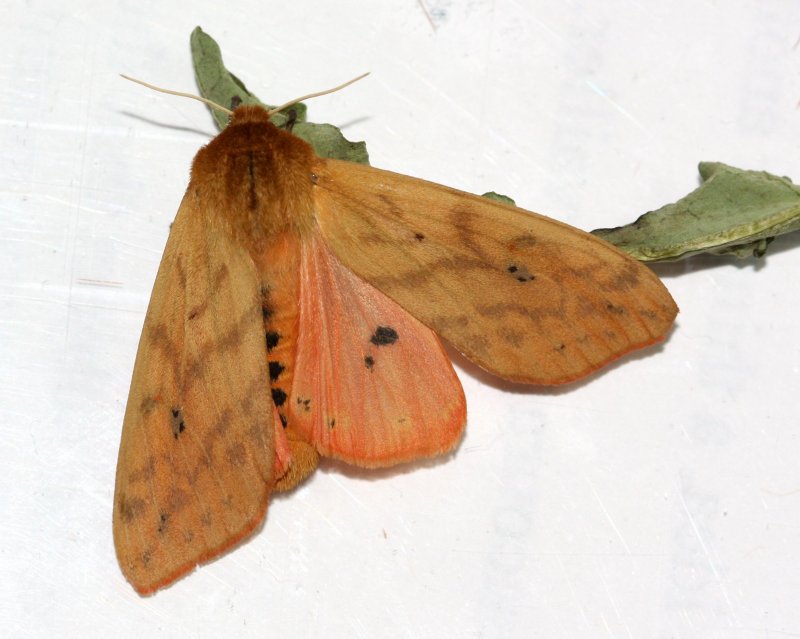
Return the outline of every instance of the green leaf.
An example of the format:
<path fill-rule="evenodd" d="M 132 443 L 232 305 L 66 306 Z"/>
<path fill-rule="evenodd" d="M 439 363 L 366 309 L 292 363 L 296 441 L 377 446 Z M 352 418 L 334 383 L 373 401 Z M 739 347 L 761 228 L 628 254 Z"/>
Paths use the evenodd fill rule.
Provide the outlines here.
<path fill-rule="evenodd" d="M 769 244 L 775 236 L 800 229 L 800 190 L 789 178 L 776 176 L 766 172 L 741 170 L 721 163 L 701 162 L 699 168 L 703 183 L 700 187 L 675 203 L 644 214 L 631 224 L 611 229 L 598 229 L 592 232 L 642 261 L 666 261 L 677 260 L 701 253 L 720 255 L 735 255 L 740 258 L 763 256 Z"/>
<path fill-rule="evenodd" d="M 191 34 L 190 41 L 192 56 L 197 83 L 202 96 L 227 108 L 242 104 L 258 104 L 269 110 L 275 106 L 263 103 L 232 73 L 224 66 L 220 49 L 217 43 L 198 26 Z M 329 124 L 318 124 L 306 122 L 307 109 L 304 103 L 296 103 L 286 110 L 272 115 L 272 122 L 278 127 L 290 130 L 293 134 L 309 143 L 321 157 L 341 159 L 365 164 L 369 163 L 365 142 L 351 142 L 344 138 L 339 129 Z M 211 108 L 215 122 L 220 130 L 228 124 L 228 115 Z"/>
<path fill-rule="evenodd" d="M 193 31 L 190 38 L 190 44 L 196 80 L 202 96 L 226 108 L 232 108 L 239 104 L 258 104 L 268 109 L 272 107 L 262 103 L 234 74 L 228 71 L 224 65 L 218 44 L 198 26 Z M 219 129 L 227 126 L 229 116 L 215 109 L 210 109 Z M 306 109 L 304 104 L 293 105 L 299 121 L 304 120 Z M 288 116 L 284 114 L 276 114 L 273 121 L 279 126 L 284 125 Z"/>
<path fill-rule="evenodd" d="M 503 204 L 507 204 L 512 206 L 516 206 L 515 201 L 511 198 L 507 196 L 492 191 L 482 194 L 482 197 L 499 202 Z"/>

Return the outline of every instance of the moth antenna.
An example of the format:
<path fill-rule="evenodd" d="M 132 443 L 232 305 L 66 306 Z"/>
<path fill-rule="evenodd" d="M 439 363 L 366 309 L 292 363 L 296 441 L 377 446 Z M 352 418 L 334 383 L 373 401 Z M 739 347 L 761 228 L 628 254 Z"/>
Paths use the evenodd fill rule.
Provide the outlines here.
<path fill-rule="evenodd" d="M 230 116 L 234 112 L 210 100 L 194 94 L 166 89 L 148 83 L 123 74 L 119 74 L 125 79 L 144 86 L 150 89 L 167 94 L 194 99 L 204 103 L 213 108 L 229 115 Z"/>
<path fill-rule="evenodd" d="M 268 114 L 271 116 L 295 104 L 305 100 L 329 94 L 340 90 L 369 75 L 369 71 L 361 75 L 333 88 L 318 92 L 308 94 L 294 99 L 268 111 Z"/>

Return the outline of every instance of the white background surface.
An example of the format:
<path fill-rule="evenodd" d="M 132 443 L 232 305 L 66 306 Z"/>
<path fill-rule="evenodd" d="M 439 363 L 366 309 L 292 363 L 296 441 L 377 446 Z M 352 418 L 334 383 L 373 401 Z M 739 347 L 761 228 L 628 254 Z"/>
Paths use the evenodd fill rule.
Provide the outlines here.
<path fill-rule="evenodd" d="M 187 181 L 192 156 L 215 132 L 205 106 L 153 93 L 117 78 L 122 71 L 177 89 L 195 91 L 187 38 L 198 23 L 220 42 L 227 65 L 261 97 L 276 103 L 371 70 L 373 76 L 344 92 L 310 102 L 310 118 L 341 125 L 350 139 L 367 139 L 372 164 L 480 193 L 492 189 L 514 196 L 519 204 L 587 229 L 617 225 L 684 195 L 698 185 L 697 161 L 714 160 L 800 178 L 800 4 L 795 0 L 427 1 L 434 27 L 416 0 L 312 2 L 131 2 L 5 2 L 0 57 L 0 636 L 485 637 L 800 637 L 800 440 L 798 436 L 800 252 L 797 238 L 777 239 L 764 262 L 698 259 L 658 269 L 682 310 L 668 343 L 564 390 L 525 390 L 498 383 L 458 361 L 469 404 L 468 434 L 454 457 L 392 472 L 361 473 L 328 464 L 295 493 L 273 500 L 264 527 L 241 547 L 150 598 L 138 597 L 119 572 L 111 538 L 111 506 L 119 434 L 138 338 L 160 254 Z"/>

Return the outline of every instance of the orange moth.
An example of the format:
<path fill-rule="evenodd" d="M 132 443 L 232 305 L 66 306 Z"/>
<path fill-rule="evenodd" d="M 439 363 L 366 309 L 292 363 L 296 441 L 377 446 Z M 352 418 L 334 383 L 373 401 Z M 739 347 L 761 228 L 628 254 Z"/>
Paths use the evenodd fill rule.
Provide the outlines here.
<path fill-rule="evenodd" d="M 678 310 L 666 288 L 648 268 L 596 237 L 547 217 L 404 175 L 316 156 L 309 144 L 270 123 L 271 112 L 257 106 L 239 106 L 227 127 L 195 156 L 188 187 L 171 229 L 144 322 L 123 426 L 115 488 L 113 526 L 116 551 L 123 573 L 140 594 L 152 593 L 242 540 L 262 522 L 271 491 L 291 488 L 313 472 L 321 455 L 368 467 L 388 466 L 452 450 L 462 435 L 467 413 L 463 391 L 439 336 L 487 371 L 514 382 L 549 385 L 574 381 L 631 351 L 663 340 Z"/>

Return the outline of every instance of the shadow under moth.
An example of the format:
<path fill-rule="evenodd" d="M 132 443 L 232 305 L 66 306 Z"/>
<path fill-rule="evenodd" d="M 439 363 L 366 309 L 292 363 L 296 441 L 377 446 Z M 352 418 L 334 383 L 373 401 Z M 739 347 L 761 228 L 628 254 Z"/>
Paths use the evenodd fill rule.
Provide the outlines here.
<path fill-rule="evenodd" d="M 632 350 L 662 341 L 678 311 L 667 289 L 648 268 L 599 238 L 538 214 L 414 178 L 344 161 L 317 157 L 308 143 L 273 125 L 267 110 L 253 105 L 236 108 L 227 127 L 194 157 L 189 184 L 169 234 L 144 323 L 125 414 L 117 469 L 113 517 L 114 542 L 122 571 L 139 594 L 153 593 L 242 540 L 263 521 L 271 491 L 290 489 L 312 473 L 322 455 L 366 467 L 383 467 L 451 451 L 460 439 L 466 422 L 465 397 L 440 337 L 484 369 L 504 379 L 544 386 L 577 380 Z"/>

